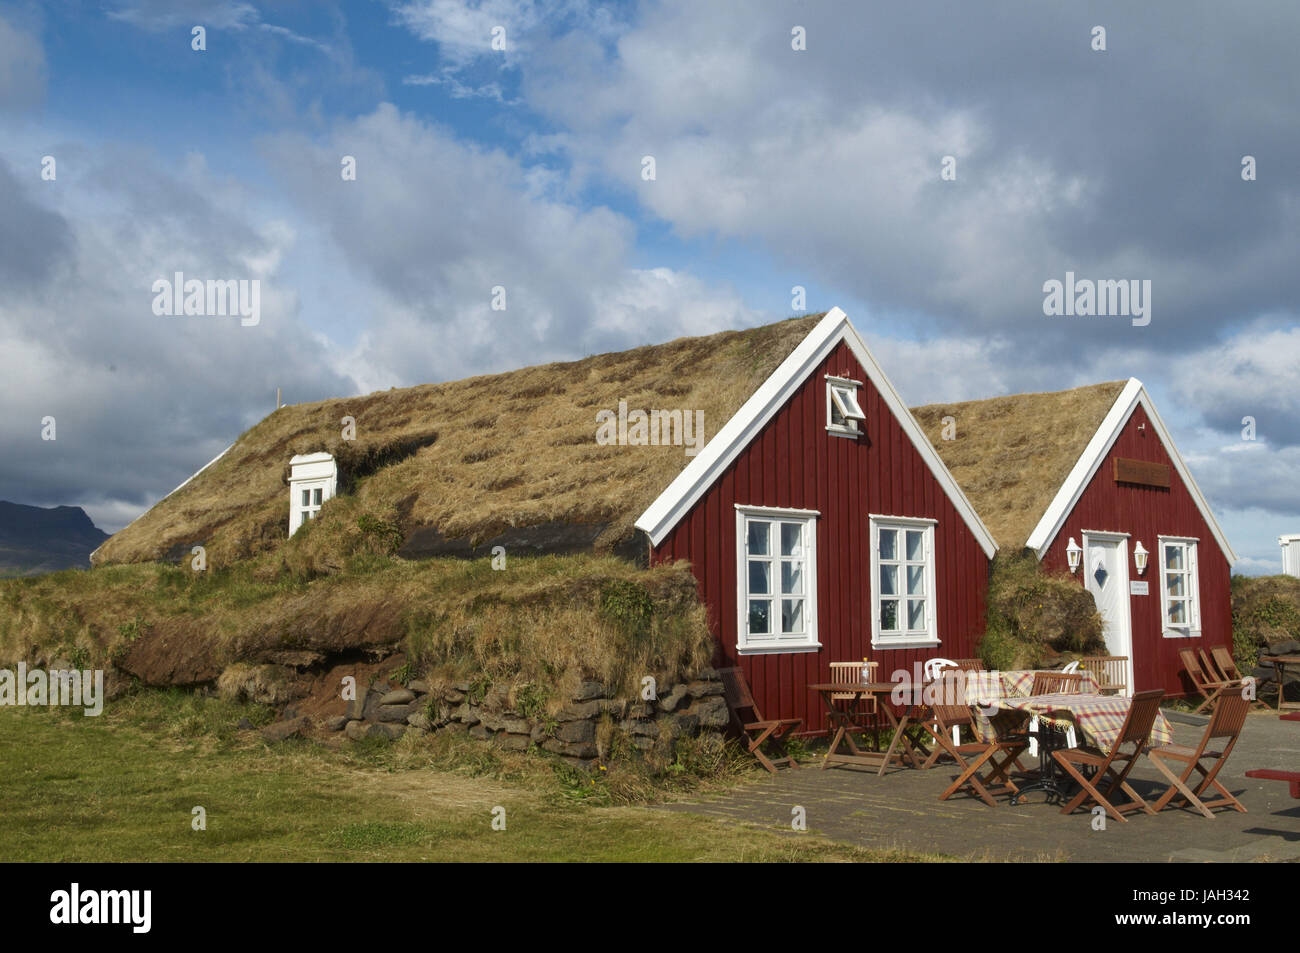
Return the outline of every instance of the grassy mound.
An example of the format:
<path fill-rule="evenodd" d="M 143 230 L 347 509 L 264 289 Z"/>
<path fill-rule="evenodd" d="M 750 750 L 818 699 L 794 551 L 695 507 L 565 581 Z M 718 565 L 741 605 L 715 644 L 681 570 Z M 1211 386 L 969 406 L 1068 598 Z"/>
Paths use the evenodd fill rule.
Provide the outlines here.
<path fill-rule="evenodd" d="M 1245 672 L 1255 667 L 1261 648 L 1277 642 L 1289 640 L 1300 641 L 1300 578 L 1283 575 L 1252 577 L 1233 575 L 1231 583 L 1234 654 L 1239 665 Z"/>
<path fill-rule="evenodd" d="M 1041 572 L 1037 559 L 1030 553 L 1015 555 L 1000 553 L 993 560 L 988 603 L 987 630 L 978 650 L 987 667 L 1005 670 L 1035 668 L 1053 664 L 1063 656 L 1104 653 L 1103 624 L 1093 598 L 1077 581 L 1068 575 L 1052 576 Z"/>
<path fill-rule="evenodd" d="M 403 646 L 416 672 L 540 685 L 561 694 L 587 678 L 630 690 L 641 676 L 652 675 L 665 684 L 706 664 L 713 649 L 693 577 L 684 565 L 642 569 L 611 556 L 511 557 L 503 570 L 493 570 L 490 560 L 436 559 L 411 563 L 378 555 L 352 561 L 345 573 L 313 578 L 286 572 L 266 559 L 205 572 L 158 564 L 123 565 L 0 582 L 0 661 L 67 659 L 78 667 L 114 665 L 152 684 L 191 684 L 214 681 L 223 669 L 234 662 L 301 662 L 368 649 L 387 651 Z"/>

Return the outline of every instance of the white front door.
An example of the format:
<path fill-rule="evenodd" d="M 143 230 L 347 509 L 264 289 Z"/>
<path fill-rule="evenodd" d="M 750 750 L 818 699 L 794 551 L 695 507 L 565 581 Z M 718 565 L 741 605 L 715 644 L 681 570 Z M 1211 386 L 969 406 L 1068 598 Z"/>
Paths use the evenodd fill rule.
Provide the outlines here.
<path fill-rule="evenodd" d="M 1132 656 L 1127 537 L 1119 535 L 1084 533 L 1083 572 L 1086 589 L 1092 594 L 1103 620 L 1103 632 L 1108 655 L 1127 657 L 1126 684 L 1131 695 L 1134 686 Z"/>

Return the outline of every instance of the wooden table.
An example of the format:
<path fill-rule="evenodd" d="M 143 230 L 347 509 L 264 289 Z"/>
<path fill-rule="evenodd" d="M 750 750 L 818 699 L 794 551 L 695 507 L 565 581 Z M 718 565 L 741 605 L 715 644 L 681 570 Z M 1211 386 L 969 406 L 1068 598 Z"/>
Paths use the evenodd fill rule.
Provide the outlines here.
<path fill-rule="evenodd" d="M 822 697 L 829 725 L 834 726 L 835 732 L 822 765 L 823 769 L 832 764 L 853 764 L 877 767 L 879 777 L 890 763 L 902 764 L 905 759 L 915 767 L 921 767 L 923 762 L 918 755 L 917 747 L 906 735 L 905 730 L 915 717 L 916 705 L 906 707 L 901 719 L 895 715 L 890 703 L 890 697 L 899 684 L 894 682 L 875 682 L 854 684 L 815 683 L 808 686 L 808 690 L 819 693 Z M 868 696 L 876 698 L 877 710 L 885 713 L 893 730 L 889 746 L 885 752 L 860 749 L 854 741 L 851 733 L 864 727 L 854 723 L 850 711 L 839 707 L 832 696 L 837 695 L 853 695 L 852 704 Z M 904 684 L 901 688 L 910 694 L 911 686 Z M 840 750 L 845 743 L 849 749 L 846 753 Z"/>
<path fill-rule="evenodd" d="M 1300 772 L 1266 769 L 1255 769 L 1245 771 L 1245 777 L 1257 779 L 1277 780 L 1287 782 L 1289 786 L 1290 796 L 1295 799 L 1300 799 Z M 1300 722 L 1300 712 L 1280 715 L 1280 720 Z"/>
<path fill-rule="evenodd" d="M 1277 710 L 1300 709 L 1300 702 L 1288 702 L 1284 701 L 1285 675 L 1285 669 L 1288 664 L 1300 666 L 1300 656 L 1278 656 L 1267 659 L 1273 664 L 1276 672 L 1278 688 L 1278 697 Z"/>

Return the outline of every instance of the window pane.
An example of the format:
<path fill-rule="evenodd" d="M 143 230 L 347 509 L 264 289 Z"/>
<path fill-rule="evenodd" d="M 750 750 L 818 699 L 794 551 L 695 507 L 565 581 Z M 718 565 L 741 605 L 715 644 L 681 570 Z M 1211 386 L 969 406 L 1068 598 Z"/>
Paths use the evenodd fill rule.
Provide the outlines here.
<path fill-rule="evenodd" d="M 908 629 L 914 631 L 926 629 L 925 616 L 924 600 L 908 600 Z"/>
<path fill-rule="evenodd" d="M 880 593 L 886 595 L 892 595 L 897 594 L 897 577 L 898 567 L 895 565 L 880 565 L 880 572 L 881 576 L 880 583 Z"/>
<path fill-rule="evenodd" d="M 749 594 L 767 594 L 771 592 L 770 581 L 770 563 L 764 561 L 753 560 L 749 562 Z"/>
<path fill-rule="evenodd" d="M 881 559 L 885 559 L 892 560 L 897 558 L 897 531 L 890 529 L 881 529 L 879 535 L 879 555 Z"/>
<path fill-rule="evenodd" d="M 747 525 L 748 544 L 748 551 L 750 555 L 767 555 L 769 551 L 769 523 L 762 521 L 749 521 Z"/>
<path fill-rule="evenodd" d="M 1170 574 L 1167 579 L 1167 583 L 1168 593 L 1170 597 L 1183 597 L 1186 595 L 1185 588 L 1185 576 L 1182 574 Z"/>
<path fill-rule="evenodd" d="M 310 505 L 310 491 L 307 489 L 303 489 L 301 492 L 302 501 L 301 499 L 301 505 L 305 507 Z"/>
<path fill-rule="evenodd" d="M 804 628 L 803 619 L 803 599 L 782 599 L 782 633 L 802 633 Z"/>
<path fill-rule="evenodd" d="M 830 393 L 832 398 L 830 404 L 830 424 L 841 428 L 847 424 L 847 420 L 840 408 L 832 387 Z"/>
<path fill-rule="evenodd" d="M 781 561 L 781 593 L 786 594 L 803 594 L 802 562 Z"/>
<path fill-rule="evenodd" d="M 898 630 L 898 604 L 897 600 L 882 600 L 880 604 L 880 628 L 881 632 L 892 632 Z"/>
<path fill-rule="evenodd" d="M 907 593 L 910 595 L 924 595 L 924 565 L 910 566 L 907 569 Z"/>
<path fill-rule="evenodd" d="M 912 531 L 908 530 L 906 534 L 906 558 L 910 561 L 922 561 L 924 557 L 923 539 L 924 535 L 922 531 Z"/>
<path fill-rule="evenodd" d="M 301 512 L 301 521 L 304 522 L 310 519 L 311 513 L 305 510 Z"/>
<path fill-rule="evenodd" d="M 865 416 L 857 399 L 856 392 L 858 388 L 851 386 L 836 387 L 836 392 L 839 396 L 842 408 L 847 415 L 856 419 L 861 419 Z"/>
<path fill-rule="evenodd" d="M 1180 570 L 1184 569 L 1184 551 L 1182 546 L 1178 545 L 1166 545 L 1165 549 L 1166 563 L 1166 567 L 1171 570 Z"/>
<path fill-rule="evenodd" d="M 780 523 L 781 533 L 781 555 L 792 556 L 799 556 L 803 555 L 802 536 L 803 524 L 793 523 Z"/>
<path fill-rule="evenodd" d="M 1186 625 L 1186 603 L 1183 601 L 1175 601 L 1170 603 L 1169 608 L 1169 624 L 1179 626 Z"/>
<path fill-rule="evenodd" d="M 313 490 L 313 501 L 314 505 L 319 506 L 322 504 L 322 495 L 323 491 L 320 487 Z"/>
<path fill-rule="evenodd" d="M 765 600 L 749 600 L 749 634 L 770 634 L 770 602 Z"/>

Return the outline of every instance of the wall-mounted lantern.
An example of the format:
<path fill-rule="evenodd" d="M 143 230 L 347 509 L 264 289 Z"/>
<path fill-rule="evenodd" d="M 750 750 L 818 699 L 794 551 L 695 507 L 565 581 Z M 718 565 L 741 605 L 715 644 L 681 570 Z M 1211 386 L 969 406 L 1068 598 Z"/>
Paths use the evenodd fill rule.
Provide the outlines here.
<path fill-rule="evenodd" d="M 1135 567 L 1139 576 L 1144 575 L 1148 562 L 1148 553 L 1139 540 L 1135 545 L 1134 554 Z"/>
<path fill-rule="evenodd" d="M 1082 550 L 1076 542 L 1074 538 L 1070 536 L 1066 550 L 1067 559 L 1070 571 L 1072 574 L 1078 571 L 1081 562 Z"/>

